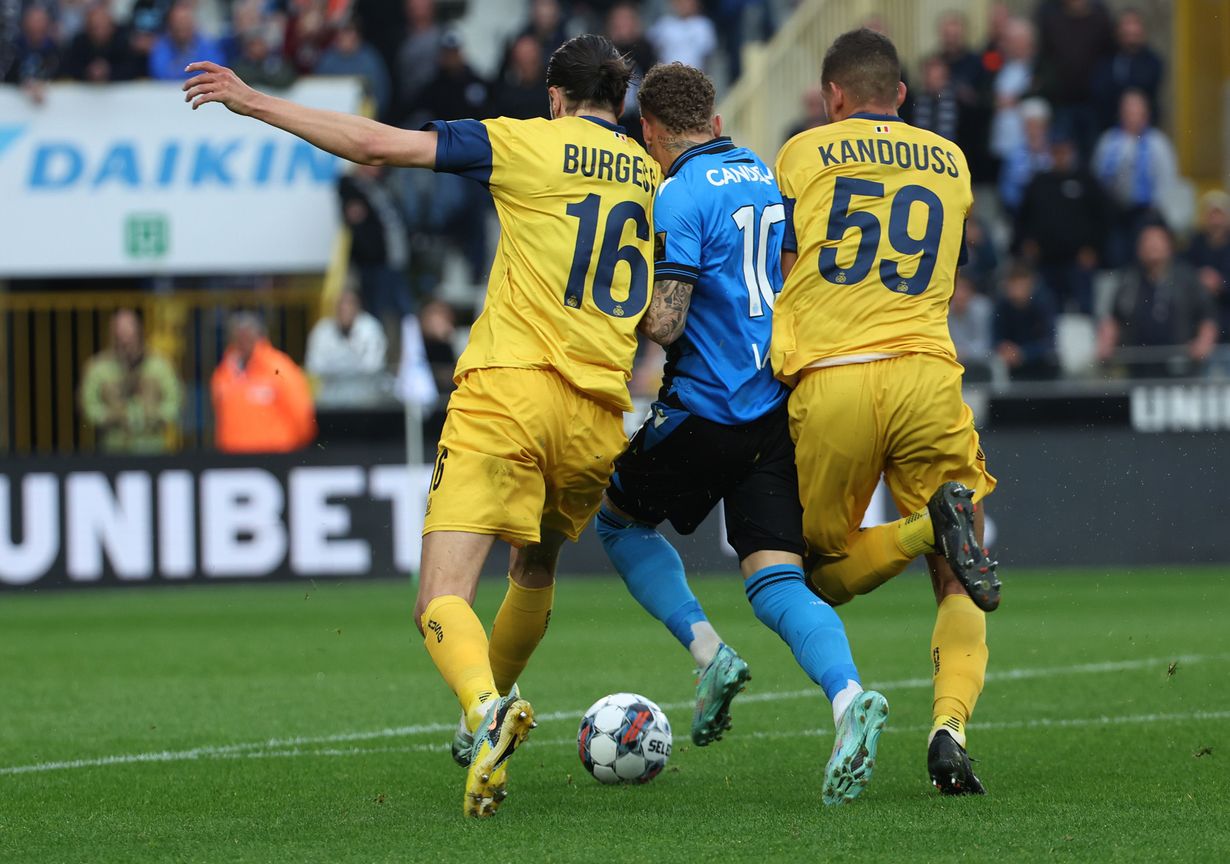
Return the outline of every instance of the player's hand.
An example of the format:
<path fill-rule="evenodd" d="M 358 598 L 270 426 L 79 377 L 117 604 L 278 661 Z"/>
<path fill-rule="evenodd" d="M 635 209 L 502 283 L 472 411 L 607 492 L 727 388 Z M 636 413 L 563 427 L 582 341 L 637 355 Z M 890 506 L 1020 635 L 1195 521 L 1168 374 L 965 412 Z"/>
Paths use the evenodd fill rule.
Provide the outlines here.
<path fill-rule="evenodd" d="M 184 82 L 182 89 L 186 92 L 185 101 L 191 103 L 194 110 L 209 102 L 219 102 L 235 114 L 246 115 L 251 113 L 260 94 L 242 81 L 232 70 L 209 61 L 201 61 L 189 64 L 184 71 L 191 73 L 198 73 Z"/>

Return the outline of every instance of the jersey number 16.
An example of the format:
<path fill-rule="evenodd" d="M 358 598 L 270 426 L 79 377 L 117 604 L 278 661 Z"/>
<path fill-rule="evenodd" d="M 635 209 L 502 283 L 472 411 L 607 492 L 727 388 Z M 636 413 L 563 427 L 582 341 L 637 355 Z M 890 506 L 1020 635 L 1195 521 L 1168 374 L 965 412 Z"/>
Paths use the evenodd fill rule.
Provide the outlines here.
<path fill-rule="evenodd" d="M 621 245 L 626 223 L 633 222 L 636 238 L 647 243 L 650 235 L 648 218 L 643 207 L 638 202 L 625 200 L 615 204 L 607 215 L 592 284 L 592 300 L 604 314 L 620 318 L 640 315 L 646 303 L 648 292 L 649 266 L 643 251 L 634 244 Z M 583 200 L 567 205 L 566 213 L 579 220 L 577 241 L 564 296 L 564 306 L 579 309 L 584 299 L 586 277 L 589 271 L 597 236 L 601 202 L 600 195 L 590 193 Z M 629 284 L 627 300 L 619 301 L 611 295 L 616 266 L 621 262 L 628 264 Z"/>

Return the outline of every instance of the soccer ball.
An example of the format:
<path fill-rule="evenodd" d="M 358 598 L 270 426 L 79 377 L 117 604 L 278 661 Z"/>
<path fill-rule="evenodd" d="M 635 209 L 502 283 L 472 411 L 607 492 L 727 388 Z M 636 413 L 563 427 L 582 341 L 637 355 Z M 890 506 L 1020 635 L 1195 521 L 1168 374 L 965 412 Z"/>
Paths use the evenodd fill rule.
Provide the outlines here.
<path fill-rule="evenodd" d="M 588 771 L 601 783 L 647 783 L 662 771 L 671 753 L 672 736 L 669 720 L 656 703 L 640 695 L 631 693 L 617 693 L 602 698 L 591 706 L 582 719 L 578 734 L 578 748 L 580 759 Z"/>

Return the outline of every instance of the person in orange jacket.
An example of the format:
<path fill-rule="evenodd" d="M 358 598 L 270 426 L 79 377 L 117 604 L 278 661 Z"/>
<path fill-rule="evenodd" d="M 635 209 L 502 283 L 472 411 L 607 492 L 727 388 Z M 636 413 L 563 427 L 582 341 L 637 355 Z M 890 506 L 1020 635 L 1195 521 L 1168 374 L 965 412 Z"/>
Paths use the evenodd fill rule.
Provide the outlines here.
<path fill-rule="evenodd" d="M 223 452 L 240 453 L 288 452 L 307 446 L 316 436 L 315 412 L 309 385 L 303 372 L 288 355 L 274 348 L 266 337 L 261 321 L 252 313 L 238 313 L 231 317 L 229 345 L 212 377 L 211 388 L 216 425 L 215 440 L 217 448 Z"/>

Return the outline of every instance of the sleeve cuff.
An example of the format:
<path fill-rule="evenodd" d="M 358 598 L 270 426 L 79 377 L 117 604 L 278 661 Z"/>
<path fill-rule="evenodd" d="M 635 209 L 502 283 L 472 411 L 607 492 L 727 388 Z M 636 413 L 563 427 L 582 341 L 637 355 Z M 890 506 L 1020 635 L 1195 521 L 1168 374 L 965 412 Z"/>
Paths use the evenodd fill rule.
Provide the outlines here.
<path fill-rule="evenodd" d="M 442 121 L 436 120 L 422 126 L 423 131 L 435 131 L 438 135 L 434 170 L 464 176 L 486 184 L 490 183 L 493 164 L 492 150 L 488 130 L 482 122 L 474 120 Z"/>
<path fill-rule="evenodd" d="M 699 280 L 700 272 L 698 268 L 671 262 L 657 262 L 654 268 L 654 282 L 668 279 L 693 285 Z"/>
<path fill-rule="evenodd" d="M 785 213 L 783 242 L 782 243 L 782 250 L 785 252 L 797 253 L 798 247 L 797 239 L 793 221 L 793 216 L 795 205 L 795 199 L 783 196 L 783 202 Z"/>

